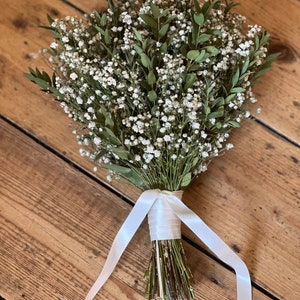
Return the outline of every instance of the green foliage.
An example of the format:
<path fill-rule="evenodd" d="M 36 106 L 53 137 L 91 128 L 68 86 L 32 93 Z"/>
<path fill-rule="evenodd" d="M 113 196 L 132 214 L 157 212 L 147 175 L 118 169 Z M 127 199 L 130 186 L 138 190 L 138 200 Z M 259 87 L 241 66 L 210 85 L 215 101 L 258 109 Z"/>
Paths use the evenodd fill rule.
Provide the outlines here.
<path fill-rule="evenodd" d="M 146 0 L 140 9 L 134 6 L 134 0 L 123 6 L 108 0 L 108 11 L 91 13 L 86 19 L 70 18 L 63 20 L 55 20 L 48 16 L 49 26 L 42 26 L 53 35 L 54 41 L 45 53 L 49 56 L 53 74 L 30 68 L 25 76 L 40 87 L 45 92 L 53 94 L 62 104 L 65 110 L 79 125 L 79 143 L 87 145 L 90 155 L 98 164 L 123 177 L 142 189 L 149 188 L 158 188 L 174 190 L 186 187 L 201 172 L 205 169 L 210 160 L 225 148 L 222 144 L 227 138 L 232 128 L 237 128 L 247 111 L 247 102 L 253 97 L 251 86 L 269 69 L 279 54 L 267 54 L 269 35 L 262 29 L 255 27 L 248 37 L 242 33 L 242 22 L 238 15 L 230 12 L 237 4 L 228 0 L 212 0 L 201 3 L 197 0 L 172 2 L 165 1 L 157 2 Z M 231 44 L 227 41 L 231 35 Z"/>
<path fill-rule="evenodd" d="M 50 93 L 59 98 L 62 98 L 62 96 L 56 88 L 55 85 L 55 74 L 54 72 L 51 79 L 47 72 L 43 71 L 40 71 L 37 67 L 35 70 L 31 68 L 29 68 L 30 73 L 24 73 L 24 76 L 32 82 L 36 84 L 40 87 L 42 91 Z"/>
<path fill-rule="evenodd" d="M 251 86 L 269 69 L 279 54 L 267 54 L 269 35 L 264 29 L 257 25 L 250 27 L 247 33 L 243 33 L 243 17 L 230 11 L 238 4 L 230 0 L 212 0 L 199 2 L 198 0 L 164 1 L 145 0 L 139 7 L 136 0 L 122 1 L 108 0 L 108 10 L 101 12 L 94 11 L 85 18 L 67 17 L 62 20 L 55 20 L 48 16 L 49 26 L 42 26 L 54 37 L 49 49 L 41 51 L 47 56 L 53 74 L 31 67 L 25 77 L 59 100 L 62 107 L 78 126 L 76 132 L 81 155 L 93 160 L 95 164 L 108 170 L 108 180 L 111 176 L 122 177 L 140 189 L 157 189 L 174 191 L 186 188 L 200 173 L 205 171 L 211 160 L 233 146 L 226 143 L 232 129 L 240 127 L 242 119 L 247 116 L 247 105 L 255 100 Z M 157 259 L 161 261 L 161 267 L 164 296 L 159 298 L 193 299 L 194 294 L 190 284 L 190 272 L 185 266 L 184 254 L 179 240 L 160 241 L 155 245 L 152 259 L 145 275 L 148 280 L 146 294 L 149 299 L 158 298 Z"/>

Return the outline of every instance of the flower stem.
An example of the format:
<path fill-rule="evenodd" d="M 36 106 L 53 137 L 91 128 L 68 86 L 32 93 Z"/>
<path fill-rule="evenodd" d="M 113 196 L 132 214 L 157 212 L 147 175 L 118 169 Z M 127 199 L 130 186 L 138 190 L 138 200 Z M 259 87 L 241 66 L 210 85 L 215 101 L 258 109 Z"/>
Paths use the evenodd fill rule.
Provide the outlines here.
<path fill-rule="evenodd" d="M 191 284 L 191 272 L 187 266 L 186 257 L 182 245 L 181 240 L 178 239 L 174 240 L 170 240 L 152 241 L 152 255 L 149 264 L 149 266 L 145 274 L 145 278 L 147 281 L 146 294 L 146 298 L 150 300 L 189 300 L 194 299 L 194 293 Z"/>
<path fill-rule="evenodd" d="M 159 297 L 163 299 L 164 293 L 163 288 L 162 271 L 161 272 L 162 267 L 160 255 L 159 247 L 158 243 L 160 242 L 156 240 L 156 258 L 157 270 L 159 290 Z"/>

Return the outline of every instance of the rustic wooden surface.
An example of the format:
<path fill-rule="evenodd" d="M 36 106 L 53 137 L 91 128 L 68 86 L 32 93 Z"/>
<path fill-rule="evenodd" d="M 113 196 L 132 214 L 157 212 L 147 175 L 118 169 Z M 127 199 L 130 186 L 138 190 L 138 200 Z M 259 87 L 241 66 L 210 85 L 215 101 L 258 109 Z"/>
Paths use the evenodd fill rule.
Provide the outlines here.
<path fill-rule="evenodd" d="M 104 262 L 112 240 L 131 208 L 124 198 L 135 201 L 141 192 L 124 182 L 113 182 L 112 186 L 107 185 L 105 172 L 92 173 L 92 164 L 80 157 L 75 139 L 71 132 L 70 121 L 57 104 L 24 79 L 22 74 L 27 68 L 43 64 L 36 52 L 51 43 L 51 37 L 36 26 L 46 24 L 46 13 L 55 18 L 70 15 L 80 15 L 82 11 L 90 11 L 94 8 L 100 9 L 106 1 L 1 0 L 2 13 L 0 19 L 0 256 L 0 295 L 7 300 L 32 299 L 51 299 L 78 300 L 83 299 L 99 272 Z M 278 0 L 244 0 L 237 10 L 247 16 L 250 23 L 263 24 L 272 35 L 271 50 L 282 52 L 272 72 L 268 73 L 255 88 L 260 103 L 251 109 L 258 121 L 246 121 L 243 127 L 233 133 L 231 141 L 235 144 L 235 148 L 211 164 L 208 171 L 200 177 L 184 194 L 185 201 L 226 243 L 232 247 L 247 264 L 252 275 L 254 300 L 281 299 L 300 300 L 300 183 L 300 67 L 299 63 L 300 47 L 300 1 L 288 0 L 283 3 Z M 185 246 L 195 279 L 196 299 L 235 299 L 235 275 L 218 262 L 195 237 L 184 226 Z M 95 299 L 143 299 L 143 274 L 151 250 L 146 222 L 136 235 L 114 273 Z M 257 107 L 262 107 L 262 114 L 256 114 Z"/>

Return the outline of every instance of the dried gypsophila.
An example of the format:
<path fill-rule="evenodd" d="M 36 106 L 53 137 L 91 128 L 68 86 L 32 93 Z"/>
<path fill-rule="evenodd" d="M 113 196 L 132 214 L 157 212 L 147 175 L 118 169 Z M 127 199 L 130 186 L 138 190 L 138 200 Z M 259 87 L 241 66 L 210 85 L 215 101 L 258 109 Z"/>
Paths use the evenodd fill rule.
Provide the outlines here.
<path fill-rule="evenodd" d="M 109 180 L 114 173 L 125 178 L 143 190 L 156 188 L 174 191 L 184 188 L 200 173 L 205 171 L 212 158 L 233 146 L 227 143 L 231 129 L 239 126 L 243 118 L 249 115 L 245 104 L 257 101 L 252 91 L 253 82 L 268 69 L 277 55 L 267 55 L 268 35 L 259 25 L 250 26 L 244 35 L 242 28 L 246 18 L 231 12 L 236 3 L 225 1 L 206 1 L 202 4 L 195 1 L 157 1 L 145 1 L 139 8 L 138 1 L 109 1 L 108 9 L 104 13 L 93 12 L 82 19 L 68 16 L 63 20 L 53 20 L 49 18 L 50 24 L 48 28 L 54 35 L 54 40 L 47 51 L 54 73 L 52 78 L 45 72 L 31 69 L 27 77 L 39 85 L 42 89 L 55 95 L 66 113 L 81 126 L 76 132 L 78 141 L 82 146 L 81 155 L 94 160 L 97 164 L 110 170 Z M 156 292 L 150 282 L 148 292 L 150 299 Z M 184 291 L 185 296 L 192 297 L 192 292 Z M 180 252 L 181 246 L 176 245 Z"/>

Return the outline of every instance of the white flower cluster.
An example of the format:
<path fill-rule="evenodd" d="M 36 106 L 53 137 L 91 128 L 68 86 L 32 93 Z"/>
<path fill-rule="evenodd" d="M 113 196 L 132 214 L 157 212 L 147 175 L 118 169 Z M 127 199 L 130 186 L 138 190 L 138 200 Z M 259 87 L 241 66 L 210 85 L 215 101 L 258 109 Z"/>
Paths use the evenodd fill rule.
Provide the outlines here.
<path fill-rule="evenodd" d="M 251 87 L 251 75 L 255 71 L 247 70 L 263 64 L 267 49 L 263 46 L 257 49 L 257 54 L 253 55 L 257 40 L 262 31 L 258 25 L 250 26 L 247 34 L 243 36 L 241 27 L 245 20 L 239 15 L 226 12 L 225 1 L 220 1 L 207 15 L 196 13 L 190 1 L 164 0 L 146 0 L 138 10 L 138 1 L 115 1 L 115 7 L 109 7 L 106 13 L 100 14 L 94 12 L 84 21 L 69 16 L 64 20 L 55 20 L 51 25 L 52 29 L 60 34 L 50 46 L 52 53 L 50 60 L 56 74 L 55 87 L 60 92 L 61 105 L 67 114 L 82 125 L 78 131 L 78 142 L 85 147 L 81 151 L 81 155 L 95 159 L 101 164 L 110 164 L 133 168 L 154 171 L 158 164 L 185 172 L 185 165 L 190 165 L 193 176 L 205 171 L 209 161 L 225 150 L 232 148 L 232 144 L 226 144 L 230 129 L 240 123 L 243 117 L 250 114 L 244 109 L 247 101 L 256 102 Z M 164 24 L 156 23 L 157 13 Z M 199 57 L 193 57 L 192 53 L 199 50 Z M 200 20 L 195 23 L 195 14 Z"/>

